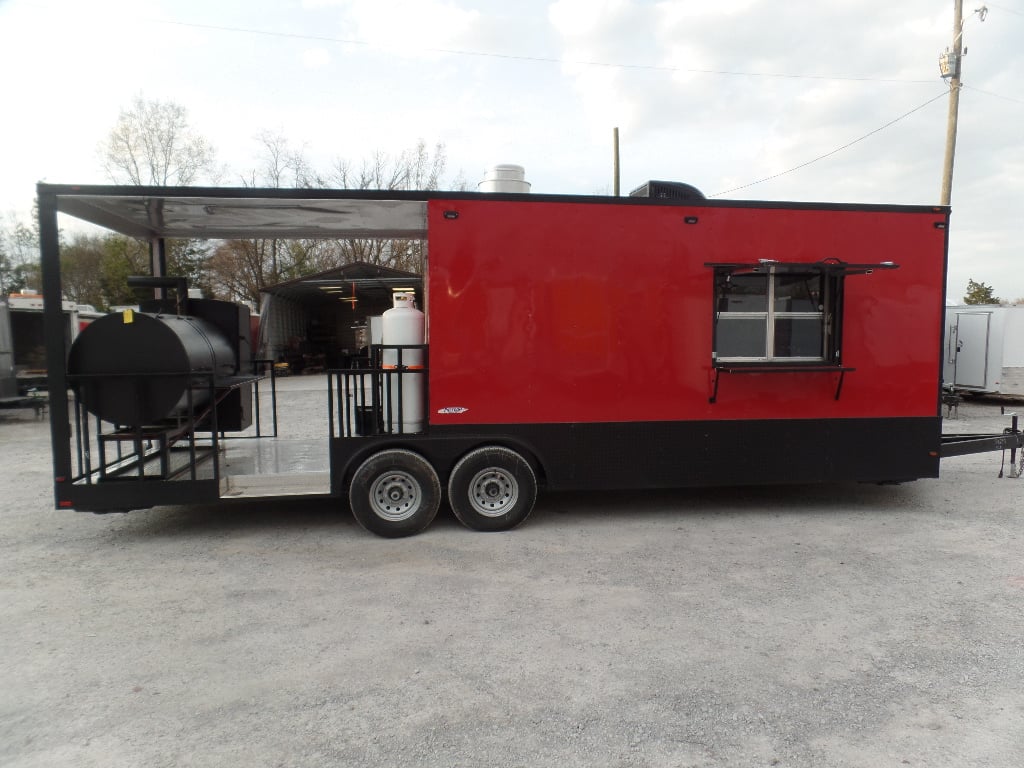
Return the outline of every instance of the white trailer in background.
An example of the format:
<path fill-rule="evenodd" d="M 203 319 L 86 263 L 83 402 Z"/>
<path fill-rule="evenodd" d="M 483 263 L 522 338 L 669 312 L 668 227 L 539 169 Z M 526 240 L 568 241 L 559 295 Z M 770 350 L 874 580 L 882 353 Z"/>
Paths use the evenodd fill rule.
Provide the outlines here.
<path fill-rule="evenodd" d="M 8 299 L 0 297 L 0 409 L 17 408 L 34 408 L 38 416 L 47 401 L 34 395 L 23 395 L 21 386 L 15 372 L 15 338 L 12 327 L 10 303 Z"/>
<path fill-rule="evenodd" d="M 14 371 L 13 339 L 11 329 L 8 302 L 0 297 L 0 400 L 17 397 L 18 389 Z"/>
<path fill-rule="evenodd" d="M 1024 306 L 974 305 L 959 305 L 946 307 L 946 322 L 943 381 L 946 386 L 966 392 L 1024 396 Z"/>
<path fill-rule="evenodd" d="M 39 413 L 46 403 L 45 395 L 46 375 L 44 315 L 42 296 L 26 290 L 0 298 L 0 408 L 16 408 L 33 407 Z M 87 305 L 79 305 L 63 299 L 64 335 L 67 343 L 71 344 L 83 327 L 104 314 Z"/>

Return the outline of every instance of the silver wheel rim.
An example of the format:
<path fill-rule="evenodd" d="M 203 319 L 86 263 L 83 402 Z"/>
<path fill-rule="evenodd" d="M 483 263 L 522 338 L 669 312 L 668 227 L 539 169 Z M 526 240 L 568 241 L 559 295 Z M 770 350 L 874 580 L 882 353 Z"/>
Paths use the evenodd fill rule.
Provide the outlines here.
<path fill-rule="evenodd" d="M 468 500 L 474 511 L 486 517 L 492 518 L 504 515 L 516 504 L 519 496 L 519 484 L 513 475 L 503 469 L 491 467 L 478 472 L 473 478 L 469 486 Z"/>
<path fill-rule="evenodd" d="M 411 474 L 403 471 L 391 471 L 383 474 L 371 485 L 369 496 L 370 504 L 376 516 L 391 522 L 399 522 L 407 520 L 421 508 L 423 496 L 420 484 Z"/>

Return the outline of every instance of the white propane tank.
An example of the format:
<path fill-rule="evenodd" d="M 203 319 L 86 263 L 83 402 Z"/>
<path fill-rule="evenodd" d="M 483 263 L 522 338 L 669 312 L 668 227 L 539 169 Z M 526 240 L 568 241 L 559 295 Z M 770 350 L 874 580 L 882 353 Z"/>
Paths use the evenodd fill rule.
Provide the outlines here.
<path fill-rule="evenodd" d="M 382 316 L 372 316 L 368 318 L 369 332 L 369 343 L 372 345 L 380 345 L 382 342 Z"/>
<path fill-rule="evenodd" d="M 525 180 L 525 170 L 523 166 L 512 164 L 501 164 L 494 166 L 486 171 L 484 178 L 478 185 L 478 191 L 493 193 L 529 193 L 531 189 L 531 184 Z"/>
<path fill-rule="evenodd" d="M 417 433 L 424 430 L 425 398 L 424 350 L 401 350 L 401 372 L 387 374 L 399 367 L 399 350 L 384 348 L 382 355 L 382 365 L 391 385 L 385 388 L 385 414 L 390 403 L 392 432 Z M 415 307 L 415 298 L 413 293 L 395 293 L 393 299 L 394 307 L 382 314 L 382 345 L 418 345 L 424 343 L 424 314 Z M 401 419 L 399 424 L 399 394 L 401 390 Z M 387 416 L 385 415 L 385 430 L 387 427 Z"/>

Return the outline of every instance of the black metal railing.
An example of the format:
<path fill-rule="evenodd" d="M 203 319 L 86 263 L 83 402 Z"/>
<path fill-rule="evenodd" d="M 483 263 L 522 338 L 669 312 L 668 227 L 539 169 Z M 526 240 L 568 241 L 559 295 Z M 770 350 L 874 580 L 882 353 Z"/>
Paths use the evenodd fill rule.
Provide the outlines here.
<path fill-rule="evenodd" d="M 328 406 L 331 437 L 362 437 L 385 434 L 412 434 L 426 431 L 429 377 L 428 344 L 412 345 L 373 345 L 367 358 L 356 362 L 349 368 L 328 371 Z"/>
<path fill-rule="evenodd" d="M 228 394 L 248 384 L 252 384 L 254 435 L 236 435 L 230 439 L 262 437 L 259 383 L 269 369 L 273 437 L 278 435 L 276 385 L 272 360 L 252 360 L 252 376 L 217 377 L 210 373 L 173 373 L 75 374 L 66 377 L 72 392 L 71 419 L 74 469 L 70 482 L 91 485 L 107 481 L 199 479 L 199 466 L 212 461 L 212 467 L 205 479 L 221 480 L 220 452 L 221 442 L 228 439 L 218 422 L 218 406 Z M 137 419 L 127 423 L 114 423 L 91 413 L 83 401 L 83 393 L 116 384 L 117 391 L 131 394 L 137 404 L 144 404 L 153 384 L 179 381 L 182 399 L 170 413 L 159 419 Z"/>
<path fill-rule="evenodd" d="M 71 482 L 93 484 L 110 480 L 172 479 L 188 473 L 190 479 L 197 479 L 197 466 L 212 457 L 214 477 L 220 476 L 217 455 L 219 429 L 216 425 L 217 388 L 213 374 L 147 373 L 123 374 L 80 374 L 67 376 L 73 392 L 72 428 L 77 466 Z M 131 392 L 137 403 L 143 403 L 150 385 L 157 380 L 182 382 L 184 402 L 173 414 L 152 423 L 113 423 L 90 413 L 83 402 L 83 389 L 99 387 L 116 380 L 120 390 Z M 210 437 L 206 440 L 198 439 L 196 425 L 205 420 L 210 424 Z"/>
<path fill-rule="evenodd" d="M 261 428 L 260 393 L 260 381 L 269 376 L 270 385 L 272 426 L 272 437 L 278 437 L 277 400 L 275 361 L 269 358 L 252 359 L 252 374 L 256 377 L 253 385 L 255 436 L 262 437 Z"/>

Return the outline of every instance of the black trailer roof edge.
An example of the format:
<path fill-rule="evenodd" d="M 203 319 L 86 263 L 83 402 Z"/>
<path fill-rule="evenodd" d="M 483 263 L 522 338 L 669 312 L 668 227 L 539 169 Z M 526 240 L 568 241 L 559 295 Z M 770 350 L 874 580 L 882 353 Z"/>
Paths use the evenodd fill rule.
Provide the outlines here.
<path fill-rule="evenodd" d="M 204 187 L 55 184 L 40 182 L 37 186 L 38 193 L 52 195 L 58 198 L 98 197 L 175 198 L 182 199 L 207 197 L 229 199 L 381 200 L 416 201 L 445 200 L 488 200 L 508 202 L 536 202 L 604 204 L 690 208 L 749 208 L 803 210 L 846 210 L 900 212 L 931 212 L 942 215 L 951 212 L 950 206 L 919 204 L 873 203 L 809 201 L 716 199 L 691 200 L 622 196 L 536 193 L 501 193 L 441 190 L 385 190 L 318 188 Z"/>

